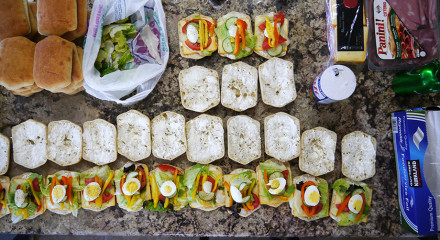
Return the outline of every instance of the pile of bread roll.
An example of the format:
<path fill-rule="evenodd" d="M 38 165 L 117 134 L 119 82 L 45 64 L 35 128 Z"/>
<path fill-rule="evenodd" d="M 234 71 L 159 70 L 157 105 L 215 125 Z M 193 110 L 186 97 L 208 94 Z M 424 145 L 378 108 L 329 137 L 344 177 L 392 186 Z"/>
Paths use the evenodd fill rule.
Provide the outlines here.
<path fill-rule="evenodd" d="M 81 70 L 83 50 L 70 41 L 83 37 L 87 30 L 87 0 L 40 0 L 36 3 L 18 0 L 1 0 L 0 6 L 0 84 L 13 94 L 28 97 L 44 89 L 56 93 L 63 93 L 72 95 L 84 90 L 82 86 L 83 81 L 82 68 Z"/>

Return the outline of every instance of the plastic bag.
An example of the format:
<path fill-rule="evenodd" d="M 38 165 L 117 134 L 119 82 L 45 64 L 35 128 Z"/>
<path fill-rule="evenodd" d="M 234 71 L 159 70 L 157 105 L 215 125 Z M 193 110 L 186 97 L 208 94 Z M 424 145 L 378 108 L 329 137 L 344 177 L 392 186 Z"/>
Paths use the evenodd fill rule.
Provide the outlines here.
<path fill-rule="evenodd" d="M 89 94 L 100 99 L 110 101 L 114 101 L 120 104 L 127 105 L 133 104 L 147 97 L 152 91 L 165 70 L 169 57 L 169 50 L 166 26 L 165 14 L 160 0 L 139 0 L 135 1 L 121 0 L 95 0 L 93 6 L 84 48 L 83 66 L 84 82 L 84 87 Z M 135 67 L 128 70 L 116 71 L 101 77 L 99 72 L 94 66 L 101 44 L 102 32 L 103 26 L 107 25 L 130 16 L 130 20 L 138 32 L 137 36 L 128 42 L 129 47 L 134 58 Z M 149 44 L 145 44 L 142 40 L 141 32 L 147 23 L 153 34 L 158 38 L 159 45 L 158 48 L 161 61 L 155 61 L 154 55 L 150 49 L 148 49 Z M 136 90 L 136 94 L 124 100 L 120 99 Z"/>

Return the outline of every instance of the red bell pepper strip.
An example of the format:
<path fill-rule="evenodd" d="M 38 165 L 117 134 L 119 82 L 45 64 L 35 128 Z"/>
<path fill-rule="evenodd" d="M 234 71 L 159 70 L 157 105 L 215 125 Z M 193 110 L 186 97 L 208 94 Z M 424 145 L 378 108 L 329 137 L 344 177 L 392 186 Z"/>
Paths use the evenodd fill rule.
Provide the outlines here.
<path fill-rule="evenodd" d="M 240 38 L 239 29 L 237 26 L 234 42 L 235 40 L 235 48 L 233 53 L 234 55 L 238 54 L 239 50 L 239 46 Z"/>
<path fill-rule="evenodd" d="M 260 204 L 259 198 L 256 194 L 252 193 L 252 195 L 254 199 L 254 202 L 253 200 L 252 204 L 255 210 Z"/>
<path fill-rule="evenodd" d="M 350 212 L 349 207 L 348 209 L 348 205 L 341 211 L 344 212 L 348 212 L 346 213 Z M 339 208 L 342 203 L 340 204 L 336 204 L 336 208 L 339 209 Z"/>
<path fill-rule="evenodd" d="M 164 165 L 159 165 L 157 166 L 160 170 L 164 172 L 169 171 L 174 175 L 175 172 L 177 168 L 170 165 L 162 164 Z M 178 174 L 179 175 L 183 175 L 183 174 L 179 169 Z"/>
<path fill-rule="evenodd" d="M 147 182 L 146 175 L 145 171 L 142 166 L 138 166 L 137 169 L 139 173 L 139 176 L 141 176 L 141 181 L 140 179 L 141 184 L 140 189 L 143 189 L 146 185 Z"/>
<path fill-rule="evenodd" d="M 34 191 L 40 192 L 41 191 L 40 188 L 38 178 L 34 178 L 32 182 L 33 187 Z"/>
<path fill-rule="evenodd" d="M 363 200 L 363 202 L 362 207 L 355 220 L 355 223 L 357 223 L 360 219 L 362 215 L 366 204 L 366 200 L 364 194 L 362 193 L 360 194 Z"/>
<path fill-rule="evenodd" d="M 335 215 L 338 216 L 340 214 L 347 205 L 350 199 L 350 195 L 348 195 L 339 207 L 338 210 L 337 214 Z"/>

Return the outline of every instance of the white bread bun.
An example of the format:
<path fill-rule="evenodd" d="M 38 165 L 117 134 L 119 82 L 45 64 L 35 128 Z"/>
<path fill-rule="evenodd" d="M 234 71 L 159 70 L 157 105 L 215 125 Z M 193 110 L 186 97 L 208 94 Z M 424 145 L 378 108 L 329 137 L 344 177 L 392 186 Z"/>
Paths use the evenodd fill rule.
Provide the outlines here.
<path fill-rule="evenodd" d="M 356 181 L 362 181 L 369 178 L 373 177 L 375 175 L 376 149 L 376 139 L 369 135 L 359 131 L 356 131 L 351 133 L 344 136 L 342 140 L 341 155 L 342 153 L 342 171 L 343 175 L 347 177 Z"/>
<path fill-rule="evenodd" d="M 2 134 L 0 134 L 0 175 L 3 175 L 8 171 L 10 158 L 10 142 L 9 138 Z"/>
<path fill-rule="evenodd" d="M 230 159 L 239 163 L 245 165 L 261 157 L 261 147 L 260 126 L 259 122 L 247 116 L 243 115 L 233 117 L 229 118 L 227 122 L 228 144 L 228 155 Z"/>
<path fill-rule="evenodd" d="M 162 113 L 154 118 L 151 123 L 152 135 L 152 152 L 155 157 L 167 160 L 172 160 L 186 152 L 187 146 L 185 130 L 185 119 L 183 115 L 173 112 L 168 111 Z"/>
<path fill-rule="evenodd" d="M 134 161 L 138 161 L 146 158 L 150 156 L 151 152 L 151 140 L 150 119 L 143 114 L 135 110 L 131 110 L 117 116 L 117 128 L 118 134 L 117 139 L 118 153 L 126 157 L 130 160 Z"/>
<path fill-rule="evenodd" d="M 48 128 L 47 151 L 47 158 L 61 166 L 69 166 L 80 162 L 82 157 L 82 128 L 78 125 L 66 120 L 62 120 L 60 121 L 54 121 L 49 123 Z"/>
<path fill-rule="evenodd" d="M 47 140 L 47 129 L 46 124 L 30 119 L 18 125 L 17 125 L 12 128 L 13 156 L 14 162 L 25 167 L 30 169 L 34 169 L 45 164 L 47 160 L 47 152 L 46 148 Z"/>
<path fill-rule="evenodd" d="M 101 119 L 97 119 L 92 121 L 88 121 L 83 124 L 83 159 L 91 162 L 97 165 L 104 165 L 113 162 L 117 159 L 117 141 L 116 143 L 117 135 L 116 128 L 113 124 Z"/>

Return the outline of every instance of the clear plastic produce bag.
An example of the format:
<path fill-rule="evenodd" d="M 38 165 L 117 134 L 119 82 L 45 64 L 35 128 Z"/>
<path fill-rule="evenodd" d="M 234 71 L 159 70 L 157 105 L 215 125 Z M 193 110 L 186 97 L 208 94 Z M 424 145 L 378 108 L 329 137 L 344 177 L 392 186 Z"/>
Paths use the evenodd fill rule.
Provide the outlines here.
<path fill-rule="evenodd" d="M 165 14 L 162 5 L 161 0 L 139 0 L 135 1 L 123 0 L 95 0 L 93 6 L 84 48 L 83 66 L 84 84 L 87 93 L 95 97 L 103 100 L 112 101 L 125 105 L 133 104 L 147 97 L 154 88 L 165 70 L 169 57 L 169 49 L 166 28 Z M 103 36 L 103 27 L 121 20 L 128 18 L 137 32 L 135 37 L 127 40 L 128 47 L 133 57 L 129 63 L 126 70 L 117 70 L 102 76 L 95 66 L 95 62 L 101 49 L 105 46 L 101 44 Z M 136 93 L 125 99 L 120 99 L 132 93 L 134 90 Z M 116 31 L 108 33 L 114 37 Z M 115 57 L 108 54 L 108 59 Z M 113 38 L 109 41 L 116 41 Z"/>

